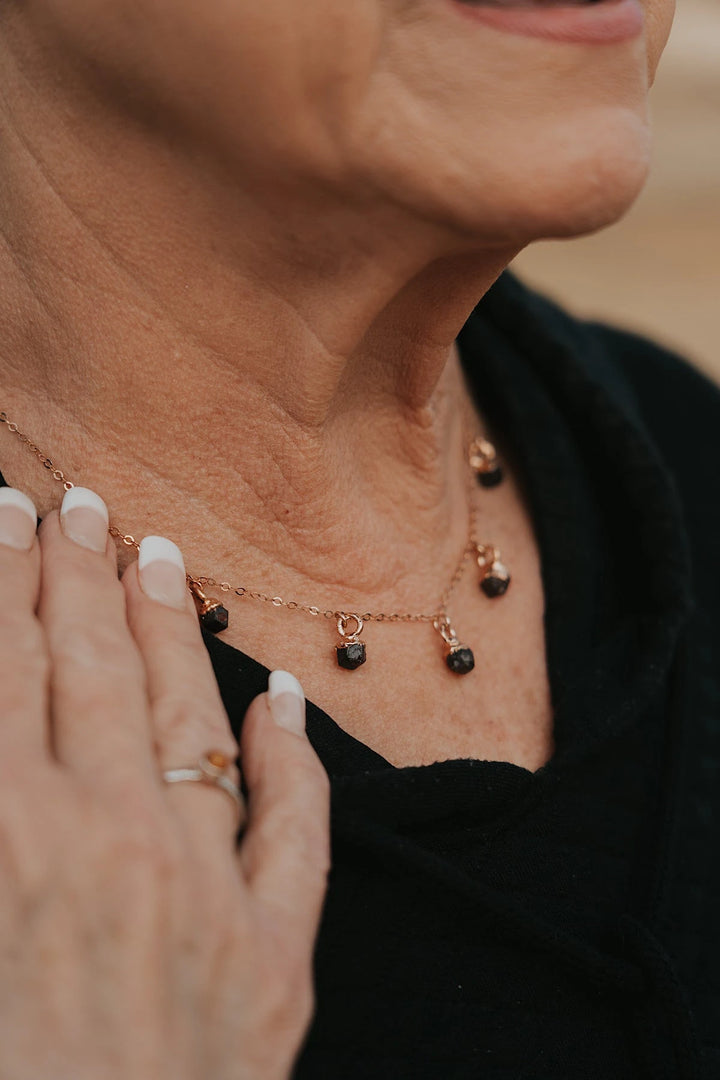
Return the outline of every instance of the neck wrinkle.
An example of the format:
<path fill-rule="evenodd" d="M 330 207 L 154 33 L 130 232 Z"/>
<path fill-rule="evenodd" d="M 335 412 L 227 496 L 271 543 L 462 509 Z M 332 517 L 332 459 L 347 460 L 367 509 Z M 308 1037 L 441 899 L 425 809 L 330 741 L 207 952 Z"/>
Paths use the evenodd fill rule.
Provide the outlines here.
<path fill-rule="evenodd" d="M 453 341 L 472 307 L 508 261 L 510 252 L 459 252 L 457 241 L 387 205 L 343 203 L 333 192 L 310 193 L 299 183 L 295 202 L 283 191 L 271 192 L 263 205 L 243 179 L 184 155 L 131 126 L 98 128 L 94 116 L 74 116 L 72 128 L 35 94 L 14 93 L 11 78 L 0 110 L 2 278 L 0 382 L 4 407 L 43 449 L 80 482 L 99 490 L 127 532 L 164 530 L 177 537 L 192 559 L 211 566 L 237 562 L 237 549 L 250 553 L 259 572 L 286 570 L 290 585 L 340 582 L 364 596 L 404 580 L 415 596 L 464 542 L 467 514 L 459 415 L 469 404 Z M 59 496 L 6 441 L 1 449 L 8 476 L 25 480 L 45 511 Z M 427 568 L 414 583 L 410 561 Z"/>

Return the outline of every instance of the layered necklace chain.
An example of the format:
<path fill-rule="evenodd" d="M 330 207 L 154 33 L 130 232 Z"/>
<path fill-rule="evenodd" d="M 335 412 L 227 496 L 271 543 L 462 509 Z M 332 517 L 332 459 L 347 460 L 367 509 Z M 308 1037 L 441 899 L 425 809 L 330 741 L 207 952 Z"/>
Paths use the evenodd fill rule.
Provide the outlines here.
<path fill-rule="evenodd" d="M 205 589 L 217 589 L 223 594 L 272 604 L 276 607 L 335 622 L 339 639 L 334 648 L 337 664 L 343 670 L 356 670 L 367 661 L 367 644 L 360 638 L 367 622 L 412 623 L 429 623 L 444 642 L 444 658 L 448 668 L 456 674 L 468 674 L 475 665 L 473 650 L 458 639 L 448 611 L 451 598 L 469 560 L 475 559 L 479 570 L 479 587 L 487 597 L 494 598 L 505 595 L 511 579 L 497 546 L 477 540 L 477 509 L 469 490 L 469 525 L 466 543 L 451 577 L 441 595 L 433 612 L 360 612 L 338 609 L 329 609 L 233 584 L 212 576 L 187 574 L 188 587 L 193 595 L 201 625 L 216 635 L 229 626 L 229 611 L 220 598 L 207 595 Z M 467 459 L 472 477 L 484 488 L 496 487 L 504 477 L 493 443 L 480 435 L 469 442 Z M 75 486 L 66 474 L 1 410 L 0 422 L 34 454 L 55 481 L 61 484 L 66 491 Z M 139 543 L 131 533 L 125 533 L 111 522 L 108 533 L 119 542 L 138 551 Z"/>

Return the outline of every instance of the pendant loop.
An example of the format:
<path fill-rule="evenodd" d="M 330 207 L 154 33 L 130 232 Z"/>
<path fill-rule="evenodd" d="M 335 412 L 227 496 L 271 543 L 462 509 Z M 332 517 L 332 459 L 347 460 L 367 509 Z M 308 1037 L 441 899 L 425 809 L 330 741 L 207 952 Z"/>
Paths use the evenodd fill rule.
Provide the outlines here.
<path fill-rule="evenodd" d="M 337 624 L 338 633 L 349 642 L 356 642 L 362 630 L 364 625 L 363 619 L 358 614 L 352 613 L 339 613 Z M 356 630 L 349 632 L 347 628 L 350 620 L 355 620 Z"/>
<path fill-rule="evenodd" d="M 433 626 L 440 634 L 446 644 L 452 648 L 459 645 L 459 640 L 450 622 L 449 616 L 445 613 L 442 613 L 433 620 Z"/>
<path fill-rule="evenodd" d="M 478 565 L 481 570 L 489 566 L 499 558 L 499 550 L 491 544 L 476 544 L 477 560 Z"/>

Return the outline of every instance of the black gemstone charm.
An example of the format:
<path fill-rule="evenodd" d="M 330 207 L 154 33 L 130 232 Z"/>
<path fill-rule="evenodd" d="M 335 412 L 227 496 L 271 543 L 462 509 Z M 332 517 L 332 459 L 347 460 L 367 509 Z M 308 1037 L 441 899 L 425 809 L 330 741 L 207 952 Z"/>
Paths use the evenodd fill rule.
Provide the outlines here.
<path fill-rule="evenodd" d="M 476 473 L 478 484 L 488 488 L 498 485 L 503 479 L 503 472 L 496 453 L 494 445 L 488 440 L 482 437 L 477 437 L 470 446 L 469 459 L 470 465 Z"/>
<path fill-rule="evenodd" d="M 455 673 L 460 674 L 466 674 L 473 670 L 475 663 L 473 651 L 468 646 L 460 645 L 451 648 L 446 657 L 446 662 L 449 669 Z"/>
<path fill-rule="evenodd" d="M 511 578 L 510 574 L 506 566 L 502 563 L 499 549 L 489 544 L 476 544 L 477 562 L 481 573 L 479 583 L 480 587 L 485 594 L 492 598 L 501 596 L 507 591 Z"/>
<path fill-rule="evenodd" d="M 493 598 L 503 595 L 507 590 L 510 583 L 510 575 L 505 566 L 499 562 L 494 562 L 480 582 L 480 587 L 487 596 Z"/>
<path fill-rule="evenodd" d="M 338 632 L 342 640 L 336 647 L 337 664 L 347 670 L 355 670 L 366 662 L 366 651 L 365 642 L 358 640 L 363 628 L 363 619 L 355 613 L 342 613 L 338 614 L 337 626 Z"/>
<path fill-rule="evenodd" d="M 198 613 L 201 624 L 205 629 L 214 634 L 219 633 L 227 629 L 229 618 L 229 613 L 222 603 L 218 602 L 211 602 L 209 606 L 204 610 L 205 605 L 202 606 Z"/>
<path fill-rule="evenodd" d="M 213 597 L 207 597 L 198 581 L 188 576 L 188 585 L 195 602 L 199 620 L 202 627 L 212 633 L 217 634 L 227 629 L 229 621 L 229 613 L 221 601 Z"/>
<path fill-rule="evenodd" d="M 455 674 L 466 674 L 473 670 L 475 663 L 474 654 L 468 646 L 461 644 L 452 626 L 447 612 L 442 612 L 433 621 L 433 626 L 441 636 L 447 648 L 445 659 L 448 668 Z"/>
<path fill-rule="evenodd" d="M 337 660 L 339 666 L 348 670 L 354 670 L 366 662 L 366 649 L 364 643 L 355 641 L 344 645 L 336 646 Z"/>
<path fill-rule="evenodd" d="M 484 487 L 489 488 L 496 486 L 502 482 L 503 474 L 501 466 L 497 465 L 496 467 L 484 472 L 478 471 L 476 475 L 478 483 Z"/>

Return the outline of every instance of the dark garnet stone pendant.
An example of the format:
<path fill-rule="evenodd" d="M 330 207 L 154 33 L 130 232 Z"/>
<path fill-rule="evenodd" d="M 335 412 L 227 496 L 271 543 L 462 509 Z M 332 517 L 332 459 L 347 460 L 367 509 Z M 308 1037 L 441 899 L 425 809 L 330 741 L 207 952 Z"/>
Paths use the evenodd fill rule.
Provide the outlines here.
<path fill-rule="evenodd" d="M 199 612 L 199 618 L 202 626 L 211 633 L 216 634 L 221 632 L 228 628 L 229 616 L 228 611 L 222 603 L 218 602 L 211 602 L 208 604 L 203 604 Z"/>
<path fill-rule="evenodd" d="M 336 646 L 337 660 L 339 666 L 349 670 L 354 670 L 366 662 L 366 650 L 364 642 L 351 642 L 347 644 Z"/>
<path fill-rule="evenodd" d="M 487 488 L 493 487 L 501 483 L 503 476 L 502 467 L 499 465 L 487 471 L 483 472 L 477 471 L 477 477 L 478 483 Z"/>
<path fill-rule="evenodd" d="M 475 665 L 474 655 L 470 647 L 459 645 L 451 648 L 446 657 L 446 663 L 450 670 L 458 674 L 465 674 L 472 671 Z"/>
<path fill-rule="evenodd" d="M 188 576 L 188 585 L 195 602 L 199 620 L 202 627 L 212 633 L 217 634 L 227 629 L 229 618 L 228 611 L 218 598 L 206 596 L 198 581 Z"/>
<path fill-rule="evenodd" d="M 504 567 L 495 571 L 492 569 L 487 573 L 480 583 L 481 588 L 487 596 L 494 598 L 503 595 L 507 590 L 510 583 L 510 576 L 506 569 Z"/>

